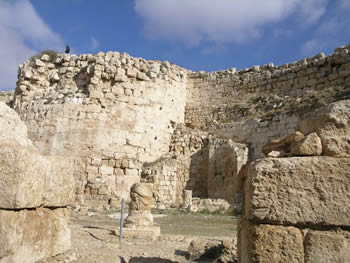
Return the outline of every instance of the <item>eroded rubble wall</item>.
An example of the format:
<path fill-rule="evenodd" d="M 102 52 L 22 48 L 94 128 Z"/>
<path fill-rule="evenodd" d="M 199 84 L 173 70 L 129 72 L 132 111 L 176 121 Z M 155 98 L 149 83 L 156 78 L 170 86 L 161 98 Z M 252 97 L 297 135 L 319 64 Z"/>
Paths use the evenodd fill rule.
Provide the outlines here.
<path fill-rule="evenodd" d="M 237 142 L 242 142 L 250 144 L 250 155 L 254 159 L 262 156 L 261 150 L 262 144 L 269 140 L 285 136 L 295 131 L 298 120 L 301 115 L 316 108 L 341 99 L 349 98 L 350 80 L 350 45 L 335 49 L 334 53 L 328 56 L 321 53 L 313 57 L 300 60 L 300 61 L 275 67 L 272 63 L 243 70 L 237 72 L 235 68 L 228 70 L 210 73 L 202 72 L 196 72 L 188 75 L 186 112 L 185 117 L 185 124 L 191 127 L 209 131 L 225 138 L 230 138 Z"/>
<path fill-rule="evenodd" d="M 16 92 L 12 105 L 29 128 L 29 136 L 42 153 L 62 154 L 71 157 L 75 163 L 76 193 L 78 202 L 87 202 L 96 207 L 101 207 L 100 201 L 107 206 L 115 204 L 122 195 L 127 196 L 130 186 L 140 180 L 142 172 L 147 177 L 154 175 L 156 194 L 162 202 L 181 204 L 184 189 L 193 190 L 193 196 L 204 198 L 211 196 L 234 200 L 231 184 L 225 191 L 221 189 L 224 182 L 234 182 L 239 171 L 234 166 L 246 158 L 218 148 L 215 153 L 210 151 L 209 137 L 245 144 L 249 149 L 249 161 L 262 156 L 261 148 L 266 141 L 285 136 L 295 131 L 298 121 L 303 114 L 330 102 L 349 97 L 350 63 L 349 46 L 336 49 L 334 53 L 327 57 L 322 54 L 293 63 L 276 67 L 271 64 L 256 66 L 238 72 L 234 69 L 212 73 L 198 72 L 194 73 L 167 62 L 149 61 L 116 52 L 100 53 L 96 55 L 64 55 L 35 57 L 20 67 Z M 184 132 L 176 128 L 183 123 L 188 130 Z M 196 129 L 202 133 L 197 139 Z M 176 161 L 166 161 L 175 157 Z M 219 157 L 210 159 L 210 155 Z"/>
<path fill-rule="evenodd" d="M 186 91 L 186 70 L 166 62 L 148 61 L 115 52 L 101 53 L 94 55 L 79 55 L 60 54 L 55 58 L 46 55 L 28 62 L 20 67 L 18 83 L 13 107 L 19 114 L 28 127 L 29 136 L 43 154 L 64 154 L 75 161 L 76 192 L 79 200 L 98 205 L 99 201 L 111 204 L 121 196 L 129 196 L 129 187 L 139 181 L 143 163 L 155 161 L 168 151 L 170 139 L 176 123 L 183 123 Z"/>

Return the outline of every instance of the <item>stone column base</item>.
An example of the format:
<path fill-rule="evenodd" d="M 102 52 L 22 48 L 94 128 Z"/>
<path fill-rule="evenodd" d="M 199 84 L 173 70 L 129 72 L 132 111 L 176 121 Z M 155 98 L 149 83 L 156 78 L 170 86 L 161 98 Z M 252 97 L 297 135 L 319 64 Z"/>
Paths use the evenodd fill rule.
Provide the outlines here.
<path fill-rule="evenodd" d="M 152 240 L 156 240 L 160 235 L 160 227 L 158 226 L 153 226 L 151 227 L 133 227 L 131 228 L 127 227 L 123 227 L 123 231 L 122 236 L 123 234 L 123 239 L 139 239 Z M 116 236 L 118 236 L 119 238 L 120 230 L 118 227 L 115 232 Z"/>

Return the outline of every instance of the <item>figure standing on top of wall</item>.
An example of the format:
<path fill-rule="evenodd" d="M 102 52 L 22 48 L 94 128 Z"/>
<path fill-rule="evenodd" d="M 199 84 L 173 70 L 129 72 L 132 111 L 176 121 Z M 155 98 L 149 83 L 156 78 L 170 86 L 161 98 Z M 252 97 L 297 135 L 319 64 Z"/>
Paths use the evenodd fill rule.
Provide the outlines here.
<path fill-rule="evenodd" d="M 70 53 L 70 49 L 69 45 L 66 45 L 65 53 L 68 54 Z"/>

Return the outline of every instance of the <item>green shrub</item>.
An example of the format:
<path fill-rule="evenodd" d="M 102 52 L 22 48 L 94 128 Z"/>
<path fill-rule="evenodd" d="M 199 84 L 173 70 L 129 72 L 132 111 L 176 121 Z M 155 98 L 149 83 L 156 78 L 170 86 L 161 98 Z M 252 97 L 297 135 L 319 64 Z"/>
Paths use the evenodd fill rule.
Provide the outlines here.
<path fill-rule="evenodd" d="M 58 53 L 56 51 L 52 50 L 45 50 L 40 53 L 31 57 L 29 60 L 30 62 L 34 62 L 36 60 L 34 59 L 39 59 L 45 54 L 49 56 L 50 58 L 49 62 L 54 62 L 58 55 Z"/>

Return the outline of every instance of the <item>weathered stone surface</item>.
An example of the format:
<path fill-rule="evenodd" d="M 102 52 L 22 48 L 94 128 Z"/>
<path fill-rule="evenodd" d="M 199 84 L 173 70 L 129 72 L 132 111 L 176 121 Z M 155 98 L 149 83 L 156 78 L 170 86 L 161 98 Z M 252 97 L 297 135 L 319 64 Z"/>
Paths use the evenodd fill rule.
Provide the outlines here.
<path fill-rule="evenodd" d="M 320 138 L 322 142 L 323 151 L 322 155 L 341 157 L 350 157 L 350 100 L 337 101 L 304 116 L 302 120 L 298 124 L 297 128 L 306 135 L 312 132 L 316 132 Z"/>
<path fill-rule="evenodd" d="M 322 145 L 321 140 L 316 133 L 311 133 L 306 136 L 302 139 L 298 141 L 293 142 L 291 145 L 291 155 L 294 156 L 320 156 L 322 153 Z"/>
<path fill-rule="evenodd" d="M 236 242 L 229 240 L 211 240 L 199 238 L 195 238 L 197 239 L 192 240 L 189 246 L 188 251 L 189 255 L 189 259 L 196 262 L 199 261 L 210 262 L 233 263 L 237 262 Z"/>
<path fill-rule="evenodd" d="M 265 144 L 262 148 L 262 152 L 268 157 L 269 153 L 273 152 L 274 157 L 278 155 L 279 157 L 283 157 L 287 155 L 290 155 L 291 151 L 291 147 L 292 145 L 296 145 L 296 143 L 303 140 L 305 135 L 301 133 L 297 131 L 298 132 L 296 132 L 285 137 L 280 139 L 273 140 Z"/>
<path fill-rule="evenodd" d="M 74 199 L 74 190 L 73 163 L 65 158 L 57 156 L 45 156 L 41 155 L 28 138 L 26 126 L 19 118 L 16 112 L 4 104 L 0 102 L 0 208 L 10 209 L 31 208 L 42 206 L 53 207 L 62 207 L 72 203 Z"/>
<path fill-rule="evenodd" d="M 34 210 L 8 211 L 4 210 L 0 210 L 0 263 L 33 263 L 39 260 L 59 254 L 64 252 L 71 247 L 71 243 L 70 239 L 71 233 L 68 224 L 69 217 L 67 209 L 58 209 L 52 210 L 43 208 L 39 208 Z"/>
<path fill-rule="evenodd" d="M 130 208 L 131 210 L 142 211 L 150 211 L 153 205 L 153 195 L 152 188 L 153 190 L 153 185 L 149 183 L 136 183 L 131 187 L 130 194 L 131 199 Z"/>
<path fill-rule="evenodd" d="M 0 141 L 3 140 L 12 140 L 16 141 L 22 146 L 32 146 L 32 142 L 28 139 L 28 134 L 26 125 L 20 119 L 16 112 L 5 104 L 6 103 L 0 102 Z"/>
<path fill-rule="evenodd" d="M 242 227 L 240 232 L 239 251 L 239 256 L 238 261 L 242 263 L 279 263 L 277 262 L 304 263 L 304 258 L 303 237 L 301 231 L 294 227 L 288 227 L 268 225 L 251 225 L 246 223 L 240 226 Z"/>
<path fill-rule="evenodd" d="M 34 147 L 23 147 L 17 143 L 12 141 L 0 141 L 0 208 L 10 209 L 31 208 L 42 206 L 53 207 L 62 207 L 71 204 L 74 199 L 74 189 L 73 164 L 62 157 L 56 157 L 40 155 Z"/>
<path fill-rule="evenodd" d="M 49 207 L 61 207 L 69 205 L 73 203 L 75 196 L 75 182 L 73 174 L 73 162 L 65 157 L 59 156 L 45 156 L 48 162 L 47 166 L 43 196 L 43 205 Z"/>
<path fill-rule="evenodd" d="M 153 226 L 153 217 L 151 213 L 151 209 L 153 205 L 153 193 L 152 191 L 153 185 L 148 183 L 138 183 L 131 186 L 130 192 L 131 202 L 129 206 L 129 214 L 125 221 L 125 226 L 130 228 L 135 227 L 149 227 Z"/>
<path fill-rule="evenodd" d="M 2 141 L 0 145 L 0 204 L 0 208 L 10 209 L 21 208 L 29 208 L 38 207 L 43 204 L 43 197 L 45 186 L 45 182 L 47 167 L 46 169 L 47 162 L 46 158 L 38 153 L 34 147 L 23 147 L 18 143 L 10 141 Z"/>
<path fill-rule="evenodd" d="M 350 206 L 349 208 L 350 196 L 349 186 L 350 180 L 350 159 L 346 158 L 316 157 L 293 157 L 291 158 L 281 158 L 277 159 L 273 158 L 258 160 L 250 165 L 248 178 L 245 184 L 245 215 L 250 219 L 259 222 L 286 224 L 302 224 L 338 226 L 350 226 Z"/>
<path fill-rule="evenodd" d="M 243 165 L 245 165 L 248 159 L 248 149 L 247 145 L 239 143 L 235 143 L 230 140 L 224 139 L 217 139 L 210 142 L 208 148 L 208 168 L 202 170 L 207 171 L 207 194 L 208 198 L 223 199 L 231 203 L 235 203 L 235 194 L 241 187 L 241 180 L 238 175 Z M 205 163 L 201 165 L 205 166 Z"/>
<path fill-rule="evenodd" d="M 304 240 L 305 256 L 305 263 L 326 263 L 330 262 L 345 263 L 350 262 L 350 232 L 340 231 L 315 231 L 311 230 L 306 232 Z"/>

